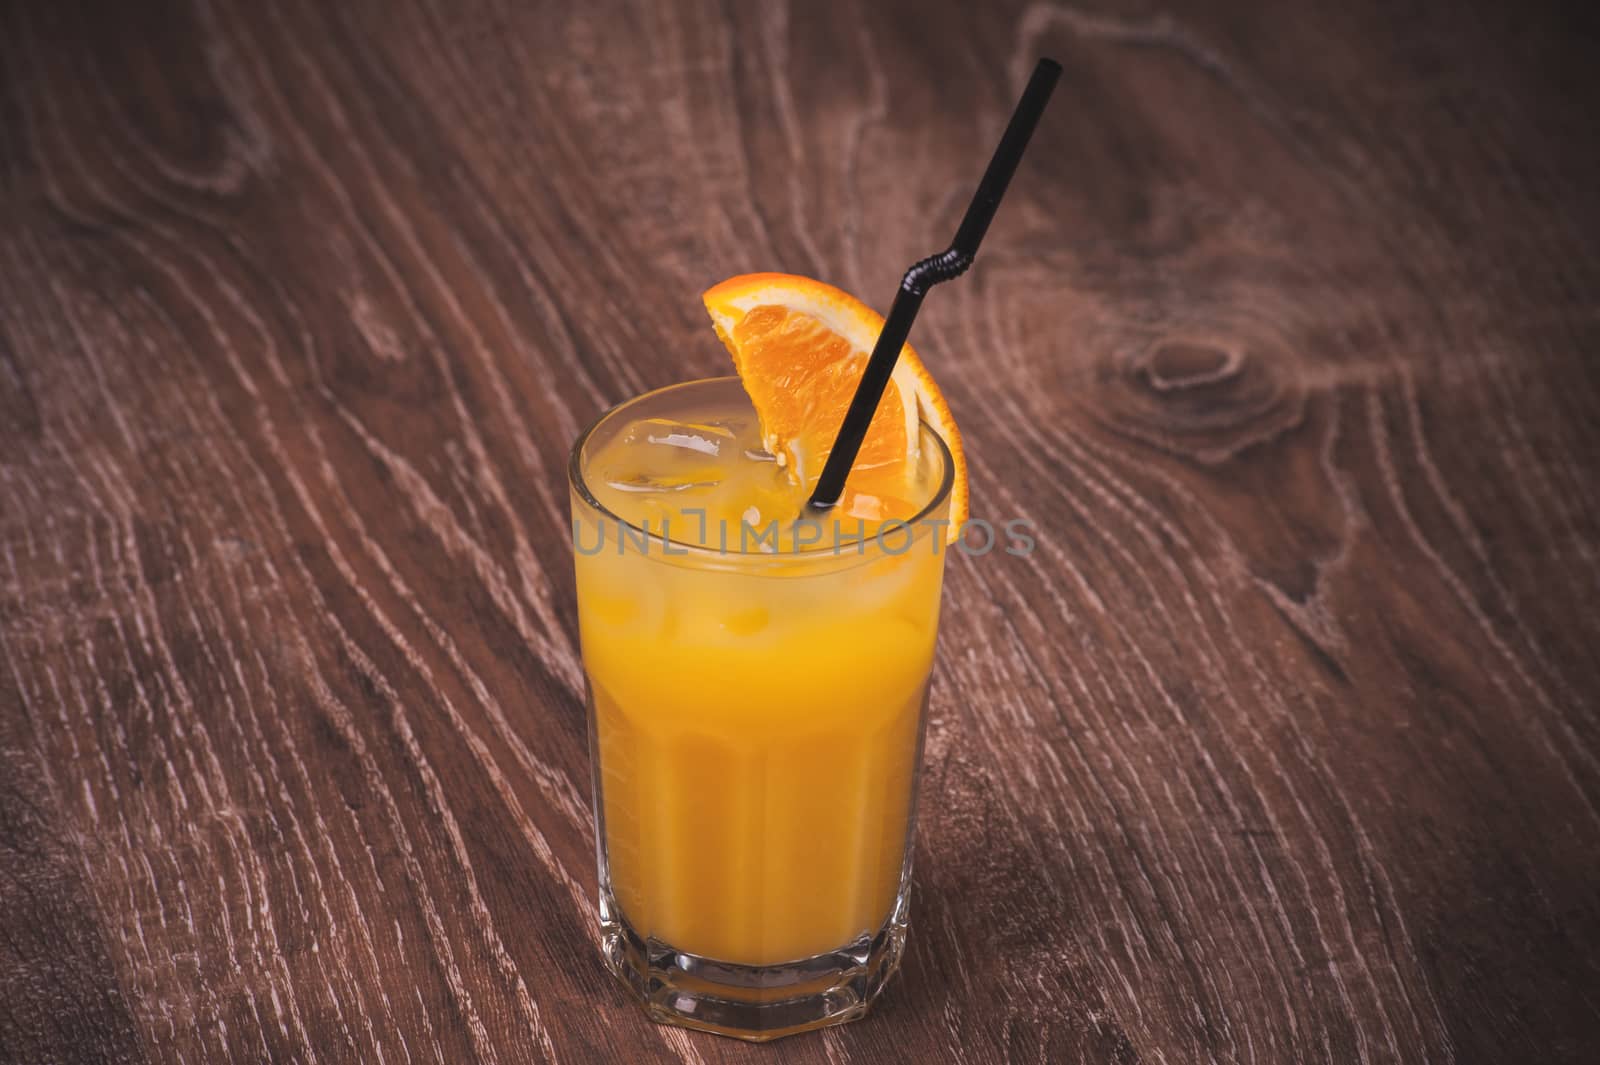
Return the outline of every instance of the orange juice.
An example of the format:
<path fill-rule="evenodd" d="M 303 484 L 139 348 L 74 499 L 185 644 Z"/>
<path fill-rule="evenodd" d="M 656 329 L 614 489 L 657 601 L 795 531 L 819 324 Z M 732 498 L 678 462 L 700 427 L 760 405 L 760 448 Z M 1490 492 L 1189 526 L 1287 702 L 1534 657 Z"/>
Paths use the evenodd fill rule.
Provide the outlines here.
<path fill-rule="evenodd" d="M 951 480 L 948 450 L 926 426 L 906 502 L 849 492 L 840 507 L 812 523 L 799 523 L 805 493 L 761 445 L 758 426 L 736 378 L 676 385 L 629 402 L 601 419 L 575 447 L 572 466 L 575 556 L 582 651 L 589 684 L 605 935 L 612 967 L 679 1023 L 783 1032 L 839 1020 L 840 1010 L 862 1009 L 895 964 L 903 937 L 910 837 L 928 677 L 933 659 L 944 557 L 943 511 Z M 703 997 L 686 1021 L 682 996 Z"/>

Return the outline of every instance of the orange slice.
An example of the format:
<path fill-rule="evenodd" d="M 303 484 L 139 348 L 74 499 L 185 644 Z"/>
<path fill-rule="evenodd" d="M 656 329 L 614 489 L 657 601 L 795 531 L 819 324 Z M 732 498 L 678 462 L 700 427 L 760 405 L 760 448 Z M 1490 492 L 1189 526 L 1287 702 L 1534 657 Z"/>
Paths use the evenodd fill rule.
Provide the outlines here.
<path fill-rule="evenodd" d="M 778 273 L 759 273 L 733 277 L 709 289 L 702 297 L 720 338 L 728 349 L 760 421 L 765 447 L 789 465 L 798 481 L 809 490 L 818 477 L 884 320 L 880 315 L 846 292 L 810 278 Z M 910 494 L 919 446 L 918 419 L 926 422 L 946 442 L 954 461 L 948 542 L 954 542 L 961 523 L 968 517 L 966 465 L 961 440 L 946 400 L 909 343 L 903 349 L 848 479 L 846 491 L 901 502 Z"/>

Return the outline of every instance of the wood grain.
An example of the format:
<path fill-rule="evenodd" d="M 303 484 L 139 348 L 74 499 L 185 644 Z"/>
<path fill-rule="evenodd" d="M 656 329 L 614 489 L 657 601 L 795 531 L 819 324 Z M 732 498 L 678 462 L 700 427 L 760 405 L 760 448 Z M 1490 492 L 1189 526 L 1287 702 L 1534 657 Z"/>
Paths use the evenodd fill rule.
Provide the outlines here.
<path fill-rule="evenodd" d="M 4 1062 L 860 1061 L 1590 1062 L 1600 1039 L 1600 419 L 1600 211 L 1592 16 L 1506 4 L 859 4 L 296 2 L 14 3 L 0 15 L 0 1054 Z M 761 1049 L 650 1026 L 603 973 L 596 954 L 592 825 L 563 478 L 566 449 L 585 419 L 643 388 L 725 371 L 696 294 L 715 279 L 754 268 L 807 272 L 885 303 L 904 264 L 942 245 L 1037 53 L 1063 61 L 1063 83 L 973 275 L 930 299 L 916 337 L 965 430 L 977 515 L 1038 523 L 1037 552 L 952 561 L 932 707 L 908 964 L 869 1022 Z"/>

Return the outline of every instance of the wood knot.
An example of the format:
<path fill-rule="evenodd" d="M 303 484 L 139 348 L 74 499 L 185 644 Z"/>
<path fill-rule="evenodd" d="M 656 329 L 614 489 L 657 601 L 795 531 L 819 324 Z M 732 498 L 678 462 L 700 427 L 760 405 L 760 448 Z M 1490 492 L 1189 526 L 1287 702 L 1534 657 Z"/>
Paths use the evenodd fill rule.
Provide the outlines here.
<path fill-rule="evenodd" d="M 1245 363 L 1245 356 L 1236 348 L 1225 349 L 1206 344 L 1178 341 L 1160 344 L 1151 349 L 1139 370 L 1151 388 L 1162 392 L 1216 384 L 1234 377 Z"/>
<path fill-rule="evenodd" d="M 1125 338 L 1125 345 L 1102 372 L 1103 392 L 1095 414 L 1121 435 L 1134 437 L 1167 451 L 1208 464 L 1223 463 L 1246 448 L 1268 440 L 1296 426 L 1303 415 L 1304 395 L 1297 358 L 1273 331 L 1260 322 L 1233 322 L 1213 328 L 1158 332 Z"/>

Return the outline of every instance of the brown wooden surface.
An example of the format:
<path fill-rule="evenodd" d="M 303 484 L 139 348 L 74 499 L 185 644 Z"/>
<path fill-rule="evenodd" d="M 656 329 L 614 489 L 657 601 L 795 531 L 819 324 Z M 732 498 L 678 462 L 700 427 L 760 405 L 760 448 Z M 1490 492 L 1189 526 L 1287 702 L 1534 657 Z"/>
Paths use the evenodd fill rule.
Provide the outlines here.
<path fill-rule="evenodd" d="M 8 3 L 0 28 L 0 1054 L 8 1062 L 922 1061 L 1159 1062 L 1593 1061 L 1600 1035 L 1600 427 L 1594 27 L 1511 4 L 1017 5 L 451 2 L 174 3 Z M 1055 102 L 974 274 L 930 298 L 916 337 L 965 429 L 977 515 L 1039 522 L 1035 555 L 953 561 L 932 706 L 909 962 L 869 1022 L 760 1049 L 650 1026 L 601 971 L 593 941 L 595 876 L 563 471 L 579 423 L 642 388 L 726 370 L 696 294 L 726 274 L 780 268 L 833 280 L 884 306 L 905 263 L 943 245 L 1035 54 L 1066 64 Z"/>

